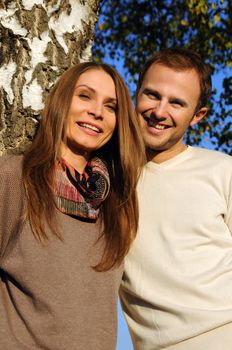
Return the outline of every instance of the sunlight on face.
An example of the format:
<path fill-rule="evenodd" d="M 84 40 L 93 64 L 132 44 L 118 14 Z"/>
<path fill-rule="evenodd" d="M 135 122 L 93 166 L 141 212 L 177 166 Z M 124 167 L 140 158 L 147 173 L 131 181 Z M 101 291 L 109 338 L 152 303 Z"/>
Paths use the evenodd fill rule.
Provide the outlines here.
<path fill-rule="evenodd" d="M 176 71 L 170 68 L 160 64 L 153 64 L 146 73 L 139 92 L 137 100 L 137 111 L 142 123 L 144 140 L 148 148 L 156 154 L 162 152 L 165 160 L 165 155 L 169 154 L 176 155 L 184 149 L 183 141 L 183 137 L 186 130 L 190 125 L 200 120 L 205 114 L 205 109 L 197 112 L 195 111 L 200 94 L 200 84 L 198 75 L 196 71 L 192 69 L 181 71 Z"/>
<path fill-rule="evenodd" d="M 66 132 L 67 138 L 67 143 L 64 157 L 68 160 L 69 157 L 83 154 L 88 157 L 90 156 L 91 152 L 100 148 L 108 142 L 112 136 L 116 126 L 116 119 L 117 101 L 115 85 L 111 76 L 101 69 L 93 68 L 81 74 L 76 84 L 67 119 L 67 128 Z"/>

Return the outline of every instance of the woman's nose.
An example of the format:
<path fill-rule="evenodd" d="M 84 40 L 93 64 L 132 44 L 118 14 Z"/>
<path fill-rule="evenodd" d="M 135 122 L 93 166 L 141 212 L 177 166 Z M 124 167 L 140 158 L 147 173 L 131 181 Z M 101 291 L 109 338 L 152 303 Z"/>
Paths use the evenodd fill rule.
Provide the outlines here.
<path fill-rule="evenodd" d="M 89 114 L 91 114 L 94 118 L 99 119 L 99 118 L 103 118 L 103 108 L 101 103 L 95 102 L 93 103 L 92 103 L 89 109 Z"/>

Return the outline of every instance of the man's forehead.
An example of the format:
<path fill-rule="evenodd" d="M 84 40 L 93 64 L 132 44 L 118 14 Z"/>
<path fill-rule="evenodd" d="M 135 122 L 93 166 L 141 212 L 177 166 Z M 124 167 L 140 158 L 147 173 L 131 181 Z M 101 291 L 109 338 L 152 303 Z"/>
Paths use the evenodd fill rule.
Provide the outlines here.
<path fill-rule="evenodd" d="M 189 87 L 189 84 L 194 85 L 194 89 L 200 90 L 200 79 L 198 73 L 195 69 L 191 68 L 192 69 L 178 70 L 174 69 L 167 66 L 156 63 L 153 63 L 148 69 L 144 76 L 140 89 L 145 87 L 154 88 L 161 85 L 166 86 L 175 86 L 175 88 L 182 88 L 184 89 Z"/>
<path fill-rule="evenodd" d="M 194 75 L 200 83 L 200 80 L 198 72 L 193 68 L 180 69 L 172 67 L 169 66 L 162 63 L 156 62 L 150 65 L 150 66 L 145 73 L 143 77 L 142 84 L 144 80 L 148 80 L 152 77 L 153 78 L 161 72 L 167 72 L 165 73 L 170 74 L 172 73 L 176 75 Z"/>

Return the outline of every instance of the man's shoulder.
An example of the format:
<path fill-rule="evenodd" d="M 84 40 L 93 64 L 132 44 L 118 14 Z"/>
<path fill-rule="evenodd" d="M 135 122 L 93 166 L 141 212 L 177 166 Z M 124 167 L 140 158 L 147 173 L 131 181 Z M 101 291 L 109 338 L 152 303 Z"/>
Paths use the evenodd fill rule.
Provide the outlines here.
<path fill-rule="evenodd" d="M 229 155 L 225 153 L 218 151 L 205 148 L 197 147 L 190 147 L 192 148 L 192 152 L 196 158 L 197 157 L 204 159 L 215 161 L 225 162 L 232 165 L 232 157 Z"/>

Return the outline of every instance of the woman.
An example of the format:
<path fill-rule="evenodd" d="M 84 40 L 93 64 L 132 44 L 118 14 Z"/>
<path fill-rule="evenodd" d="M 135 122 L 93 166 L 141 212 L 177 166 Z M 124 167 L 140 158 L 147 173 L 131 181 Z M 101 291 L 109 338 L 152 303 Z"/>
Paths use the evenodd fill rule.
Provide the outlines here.
<path fill-rule="evenodd" d="M 2 197 L 0 207 L 0 348 L 9 349 L 89 350 L 94 349 L 108 350 L 116 348 L 116 322 L 117 294 L 122 272 L 122 262 L 135 235 L 137 224 L 137 204 L 135 190 L 139 168 L 143 161 L 143 145 L 136 119 L 128 92 L 122 80 L 115 70 L 108 65 L 92 63 L 81 63 L 66 71 L 56 84 L 47 99 L 36 138 L 30 149 L 24 156 L 3 156 L 0 161 L 0 192 Z"/>

